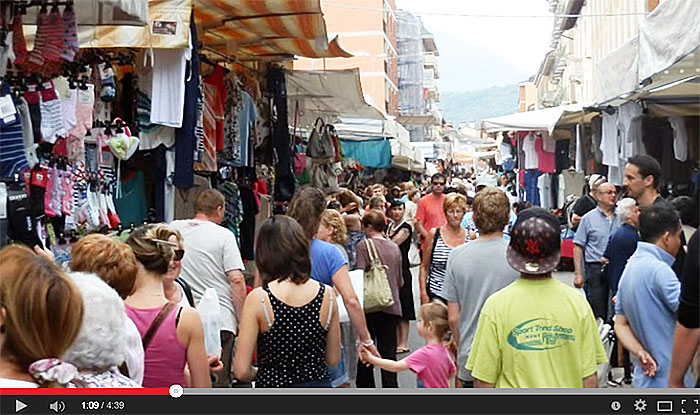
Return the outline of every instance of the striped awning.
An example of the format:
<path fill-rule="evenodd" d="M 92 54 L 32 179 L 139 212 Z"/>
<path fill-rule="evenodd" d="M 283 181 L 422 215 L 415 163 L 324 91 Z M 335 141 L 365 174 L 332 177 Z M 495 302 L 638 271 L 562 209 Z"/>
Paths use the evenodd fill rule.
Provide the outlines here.
<path fill-rule="evenodd" d="M 148 24 L 143 26 L 110 25 L 92 26 L 78 26 L 78 37 L 81 48 L 108 48 L 119 47 L 142 48 L 186 48 L 189 42 L 190 15 L 193 8 L 200 39 L 205 47 L 242 60 L 280 60 L 295 56 L 315 58 L 349 57 L 353 56 L 339 45 L 337 37 L 329 41 L 319 0 L 148 0 Z M 36 26 L 25 24 L 25 32 L 29 42 L 33 40 Z M 139 2 L 147 0 L 133 0 Z"/>
<path fill-rule="evenodd" d="M 202 41 L 204 45 L 227 55 L 234 55 L 243 59 L 270 59 L 290 57 L 294 55 L 315 58 L 348 57 L 352 56 L 339 45 L 337 37 L 329 42 L 319 0 L 193 0 L 196 23 L 203 31 Z"/>

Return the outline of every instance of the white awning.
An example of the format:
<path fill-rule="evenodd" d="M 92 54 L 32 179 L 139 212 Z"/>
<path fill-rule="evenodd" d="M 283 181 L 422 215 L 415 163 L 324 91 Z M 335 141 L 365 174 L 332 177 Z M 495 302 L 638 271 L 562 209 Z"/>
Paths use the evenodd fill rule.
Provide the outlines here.
<path fill-rule="evenodd" d="M 638 52 L 639 46 L 638 37 L 634 37 L 599 61 L 596 65 L 595 70 L 596 102 L 600 104 L 604 103 L 619 104 L 625 101 L 618 102 L 610 102 L 621 97 L 627 97 L 636 91 L 640 87 L 637 80 L 638 70 Z"/>
<path fill-rule="evenodd" d="M 551 134 L 557 126 L 573 125 L 586 121 L 594 115 L 584 113 L 582 105 L 578 104 L 568 105 L 525 112 L 521 112 L 499 117 L 484 119 L 482 122 L 482 127 L 486 132 L 511 131 L 547 131 Z"/>
<path fill-rule="evenodd" d="M 639 64 L 637 81 L 641 83 L 645 80 L 666 70 L 690 54 L 696 51 L 700 45 L 700 8 L 697 1 L 683 0 L 664 0 L 639 24 Z"/>
<path fill-rule="evenodd" d="M 384 115 L 379 109 L 365 101 L 361 87 L 358 69 L 349 69 L 347 70 L 317 71 L 286 71 L 286 77 L 287 97 L 289 110 L 290 123 L 293 123 L 294 111 L 298 103 L 300 125 L 312 124 L 318 116 L 339 118 L 343 117 L 363 119 L 362 124 L 370 120 L 378 121 L 377 125 L 382 133 L 383 127 L 382 121 L 386 119 Z"/>
<path fill-rule="evenodd" d="M 601 60 L 596 67 L 596 105 L 619 105 L 629 100 L 649 99 L 669 95 L 669 91 L 660 95 L 658 92 L 673 88 L 671 95 L 698 98 L 699 94 L 695 84 L 689 83 L 700 67 L 700 9 L 695 1 L 679 0 L 664 0 L 639 25 L 639 34 Z"/>
<path fill-rule="evenodd" d="M 392 139 L 390 145 L 391 143 L 392 166 L 398 168 L 409 171 L 418 172 L 425 172 L 425 163 L 421 151 L 411 146 L 411 142 L 407 143 L 397 139 Z"/>

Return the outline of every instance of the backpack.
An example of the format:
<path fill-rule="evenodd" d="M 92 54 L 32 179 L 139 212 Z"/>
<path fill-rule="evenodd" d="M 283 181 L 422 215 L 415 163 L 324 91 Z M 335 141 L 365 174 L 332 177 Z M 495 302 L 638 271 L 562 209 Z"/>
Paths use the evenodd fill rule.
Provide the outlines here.
<path fill-rule="evenodd" d="M 371 238 L 366 238 L 365 242 L 370 260 L 370 269 L 364 275 L 364 302 L 363 306 L 365 313 L 370 313 L 384 310 L 394 304 L 393 296 L 387 274 L 387 266 L 383 264 L 379 258 L 375 245 Z"/>
<path fill-rule="evenodd" d="M 580 197 L 579 195 L 571 194 L 566 197 L 564 206 L 561 208 L 564 213 L 567 221 L 567 226 L 569 229 L 573 229 L 573 225 L 571 221 L 573 214 L 573 209 Z"/>

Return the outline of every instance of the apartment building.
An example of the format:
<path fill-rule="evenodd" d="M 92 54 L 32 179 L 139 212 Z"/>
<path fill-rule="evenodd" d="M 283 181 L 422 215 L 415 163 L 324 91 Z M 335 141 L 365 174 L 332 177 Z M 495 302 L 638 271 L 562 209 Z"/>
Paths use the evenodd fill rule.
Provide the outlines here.
<path fill-rule="evenodd" d="M 597 0 L 548 0 L 551 10 L 556 16 L 551 39 L 551 49 L 544 58 L 534 82 L 537 104 L 535 109 L 575 103 L 590 104 L 598 101 L 596 86 L 598 81 L 597 64 L 607 56 L 635 38 L 638 34 L 640 21 L 659 4 L 659 0 L 617 0 L 613 1 Z M 526 91 L 529 86 L 522 86 Z"/>
<path fill-rule="evenodd" d="M 352 53 L 355 57 L 347 58 L 319 59 L 301 58 L 293 62 L 292 67 L 297 70 L 325 70 L 359 68 L 360 72 L 362 88 L 365 95 L 371 97 L 374 104 L 388 115 L 398 115 L 399 88 L 396 31 L 397 22 L 395 0 L 320 0 L 330 39 L 338 35 L 344 49 Z"/>

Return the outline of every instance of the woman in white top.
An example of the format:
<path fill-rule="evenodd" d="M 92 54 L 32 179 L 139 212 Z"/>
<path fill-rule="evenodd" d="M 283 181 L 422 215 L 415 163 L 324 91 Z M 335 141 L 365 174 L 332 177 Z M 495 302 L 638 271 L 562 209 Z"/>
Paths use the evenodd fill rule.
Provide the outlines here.
<path fill-rule="evenodd" d="M 79 332 L 83 316 L 83 301 L 80 293 L 64 272 L 50 259 L 37 255 L 27 248 L 14 245 L 4 248 L 0 253 L 0 324 L 0 388 L 21 387 L 62 387 L 75 378 L 78 372 L 74 366 L 59 360 L 76 338 Z"/>

